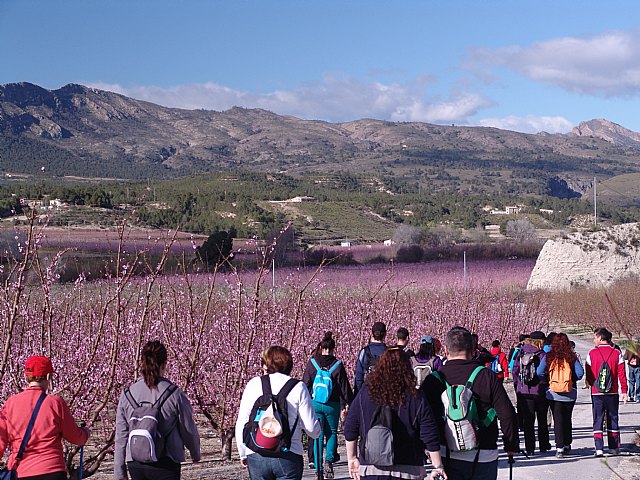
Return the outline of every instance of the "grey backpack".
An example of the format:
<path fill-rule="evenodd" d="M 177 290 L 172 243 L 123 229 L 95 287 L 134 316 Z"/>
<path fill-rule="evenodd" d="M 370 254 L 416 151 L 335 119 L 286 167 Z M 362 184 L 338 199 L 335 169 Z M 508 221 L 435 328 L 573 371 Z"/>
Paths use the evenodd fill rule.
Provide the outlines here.
<path fill-rule="evenodd" d="M 379 467 L 388 467 L 394 465 L 393 426 L 394 411 L 388 406 L 377 406 L 370 423 L 370 427 L 366 435 L 365 440 L 361 445 L 361 454 L 365 464 L 372 465 Z"/>
<path fill-rule="evenodd" d="M 162 456 L 164 452 L 164 440 L 159 429 L 159 425 L 161 418 L 161 409 L 166 400 L 170 397 L 177 388 L 177 386 L 171 383 L 163 392 L 159 398 L 152 404 L 148 402 L 138 402 L 134 399 L 128 387 L 124 391 L 125 396 L 133 408 L 133 411 L 128 421 L 129 432 L 128 437 L 128 445 L 131 456 L 133 460 L 143 463 L 150 463 L 157 462 Z"/>

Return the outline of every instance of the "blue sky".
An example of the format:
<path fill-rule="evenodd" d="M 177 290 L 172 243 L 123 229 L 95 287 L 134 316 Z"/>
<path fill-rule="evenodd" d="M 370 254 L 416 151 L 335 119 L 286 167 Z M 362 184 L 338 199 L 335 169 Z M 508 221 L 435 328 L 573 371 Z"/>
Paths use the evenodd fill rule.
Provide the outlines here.
<path fill-rule="evenodd" d="M 640 4 L 636 1 L 600 1 L 562 2 L 542 0 L 494 1 L 422 0 L 368 1 L 240 0 L 216 1 L 110 0 L 0 0 L 0 83 L 28 81 L 53 90 L 69 83 L 80 83 L 172 107 L 224 110 L 235 105 L 264 108 L 280 114 L 335 122 L 366 118 L 464 125 L 484 125 L 526 132 L 567 132 L 581 121 L 602 117 L 640 132 Z"/>

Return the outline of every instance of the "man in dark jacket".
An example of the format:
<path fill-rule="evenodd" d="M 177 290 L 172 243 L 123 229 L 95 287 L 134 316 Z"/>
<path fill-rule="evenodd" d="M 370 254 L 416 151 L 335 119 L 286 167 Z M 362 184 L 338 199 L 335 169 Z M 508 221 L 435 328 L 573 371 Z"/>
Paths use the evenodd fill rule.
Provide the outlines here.
<path fill-rule="evenodd" d="M 362 388 L 365 377 L 373 368 L 377 360 L 387 347 L 384 342 L 386 334 L 386 325 L 382 322 L 375 322 L 372 327 L 372 332 L 370 342 L 367 346 L 360 350 L 356 363 L 354 382 L 354 395 Z"/>
<path fill-rule="evenodd" d="M 476 450 L 460 452 L 449 451 L 446 444 L 443 419 L 440 415 L 441 449 L 446 473 L 449 478 L 482 479 L 497 479 L 498 459 L 498 423 L 495 419 L 486 427 L 481 425 L 476 433 L 480 447 Z M 493 408 L 497 414 L 502 429 L 504 447 L 510 457 L 519 451 L 518 424 L 516 413 L 500 379 L 488 369 L 484 368 L 477 375 L 472 388 L 481 416 Z M 451 385 L 465 385 L 478 364 L 473 358 L 473 340 L 469 331 L 461 327 L 455 327 L 446 335 L 445 350 L 448 360 L 439 371 L 439 375 Z M 445 412 L 441 395 L 445 390 L 445 385 L 433 375 L 427 378 L 421 387 L 435 412 Z"/>

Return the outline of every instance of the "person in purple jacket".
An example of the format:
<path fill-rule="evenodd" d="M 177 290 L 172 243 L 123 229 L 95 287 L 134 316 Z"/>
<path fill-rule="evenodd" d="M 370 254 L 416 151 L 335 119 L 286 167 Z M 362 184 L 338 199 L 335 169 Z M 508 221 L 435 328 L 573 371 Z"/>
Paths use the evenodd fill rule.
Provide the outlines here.
<path fill-rule="evenodd" d="M 543 349 L 546 337 L 542 331 L 533 331 L 525 341 L 514 363 L 512 373 L 517 401 L 517 410 L 524 434 L 525 448 L 528 455 L 534 455 L 536 442 L 535 427 L 536 419 L 538 426 L 538 437 L 539 451 L 543 453 L 552 449 L 549 438 L 549 426 L 547 422 L 547 413 L 549 409 L 549 403 L 546 397 L 547 384 L 545 379 L 537 376 L 535 369 L 533 381 L 528 384 L 522 381 L 520 373 L 523 367 L 523 357 L 528 354 L 533 354 L 534 366 L 536 370 L 546 354 Z"/>
<path fill-rule="evenodd" d="M 356 396 L 348 412 L 344 426 L 344 434 L 347 448 L 348 466 L 351 478 L 363 480 L 378 480 L 398 478 L 410 480 L 423 480 L 426 474 L 425 467 L 425 449 L 427 450 L 434 467 L 430 479 L 440 475 L 442 479 L 447 480 L 440 453 L 440 441 L 437 421 L 423 391 L 415 389 L 415 379 L 407 356 L 400 347 L 394 346 L 385 350 L 376 364 L 376 368 L 367 377 L 362 388 Z M 365 451 L 367 434 L 372 426 L 372 418 L 386 407 L 390 407 L 390 415 L 392 419 L 393 443 L 393 465 L 384 466 L 365 463 Z"/>

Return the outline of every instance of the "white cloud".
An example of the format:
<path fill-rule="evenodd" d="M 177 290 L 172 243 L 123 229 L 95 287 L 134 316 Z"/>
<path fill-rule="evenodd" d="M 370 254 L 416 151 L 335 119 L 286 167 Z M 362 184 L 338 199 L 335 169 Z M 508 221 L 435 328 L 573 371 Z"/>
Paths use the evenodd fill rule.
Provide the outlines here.
<path fill-rule="evenodd" d="M 528 47 L 511 47 L 500 49 L 483 49 L 474 51 L 474 60 L 488 63 L 506 66 L 533 80 L 555 85 L 567 90 L 584 94 L 604 96 L 628 96 L 640 93 L 640 31 L 625 32 L 615 31 L 587 38 L 565 37 L 534 44 Z"/>
<path fill-rule="evenodd" d="M 536 133 L 540 132 L 555 133 L 566 133 L 572 130 L 574 124 L 565 118 L 560 116 L 536 116 L 530 115 L 522 117 L 514 116 L 509 116 L 502 118 L 488 118 L 480 120 L 478 124 L 482 126 L 491 127 L 527 133 Z"/>
<path fill-rule="evenodd" d="M 365 82 L 349 77 L 325 76 L 321 81 L 304 85 L 291 90 L 280 90 L 267 93 L 252 93 L 229 88 L 216 83 L 188 84 L 165 88 L 154 86 L 143 86 L 125 87 L 117 84 L 101 83 L 90 83 L 91 87 L 112 91 L 120 94 L 170 107 L 192 109 L 201 108 L 213 110 L 225 110 L 235 106 L 266 109 L 279 114 L 291 115 L 302 118 L 335 121 L 345 121 L 363 118 L 372 118 L 399 121 L 417 121 L 439 123 L 468 123 L 468 118 L 492 103 L 478 94 L 470 93 L 456 94 L 446 100 L 428 98 L 425 93 L 428 83 L 423 76 L 405 84 L 386 84 L 378 82 Z"/>

